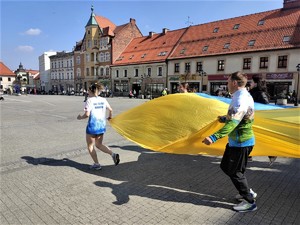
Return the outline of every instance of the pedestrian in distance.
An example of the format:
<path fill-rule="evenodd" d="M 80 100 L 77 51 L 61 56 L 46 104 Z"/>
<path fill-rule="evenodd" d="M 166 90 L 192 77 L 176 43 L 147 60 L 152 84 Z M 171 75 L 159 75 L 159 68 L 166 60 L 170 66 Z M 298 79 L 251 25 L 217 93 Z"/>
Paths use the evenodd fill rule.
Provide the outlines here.
<path fill-rule="evenodd" d="M 268 93 L 267 90 L 266 82 L 260 76 L 256 75 L 254 75 L 253 77 L 252 75 L 252 80 L 250 83 L 250 89 L 249 91 L 251 95 L 253 98 L 254 102 L 265 104 L 269 104 L 270 100 L 269 100 L 270 98 Z M 275 156 L 268 156 L 269 160 L 269 166 L 273 166 L 272 165 L 275 161 L 278 158 Z M 248 160 L 251 161 L 252 161 L 252 156 L 250 156 Z"/>
<path fill-rule="evenodd" d="M 161 94 L 161 96 L 165 96 L 168 95 L 167 88 L 164 88 Z"/>
<path fill-rule="evenodd" d="M 189 91 L 188 92 L 189 88 L 189 84 L 186 82 L 182 82 L 184 83 L 180 83 L 179 88 L 180 93 L 188 93 Z"/>
<path fill-rule="evenodd" d="M 253 99 L 245 87 L 247 83 L 247 76 L 240 72 L 235 72 L 230 75 L 227 81 L 228 90 L 232 95 L 232 100 L 229 106 L 228 111 L 226 116 L 219 116 L 219 121 L 225 123 L 223 127 L 213 134 L 205 138 L 202 142 L 207 145 L 211 145 L 219 139 L 228 135 L 228 141 L 220 166 L 224 173 L 229 176 L 239 193 L 236 197 L 236 199 L 242 202 L 233 206 L 233 210 L 240 212 L 248 212 L 256 210 L 257 208 L 255 201 L 257 194 L 250 189 L 245 175 L 248 157 L 254 147 L 255 141 L 254 133 L 252 127 L 254 119 L 254 103 Z"/>
<path fill-rule="evenodd" d="M 105 98 L 98 96 L 103 89 L 103 85 L 95 83 L 89 87 L 88 91 L 89 97 L 86 102 L 83 115 L 78 114 L 77 119 L 80 120 L 88 118 L 86 129 L 86 140 L 88 151 L 94 162 L 94 164 L 90 166 L 90 169 L 99 170 L 101 169 L 101 165 L 99 163 L 97 155 L 95 148 L 96 147 L 103 152 L 111 155 L 115 165 L 118 165 L 120 161 L 119 154 L 113 153 L 109 148 L 109 147 L 103 144 L 103 137 L 106 130 L 106 119 L 110 120 L 112 118 L 112 114 L 113 110 L 108 102 Z M 106 117 L 106 111 L 110 111 L 107 119 Z"/>

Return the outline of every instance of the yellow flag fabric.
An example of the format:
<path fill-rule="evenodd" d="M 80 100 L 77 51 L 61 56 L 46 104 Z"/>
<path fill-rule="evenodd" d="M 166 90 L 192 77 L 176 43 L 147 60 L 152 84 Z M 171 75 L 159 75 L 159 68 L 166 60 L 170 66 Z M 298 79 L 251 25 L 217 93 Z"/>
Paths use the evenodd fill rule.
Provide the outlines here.
<path fill-rule="evenodd" d="M 180 154 L 196 154 L 223 155 L 228 138 L 224 137 L 213 144 L 208 146 L 202 143 L 203 139 L 220 129 L 224 124 L 218 122 L 217 116 L 226 115 L 228 107 L 227 103 L 214 99 L 202 97 L 196 94 L 190 93 L 184 94 L 172 94 L 149 101 L 139 106 L 122 113 L 113 118 L 110 122 L 113 128 L 117 130 L 121 135 L 143 147 L 155 151 Z M 300 108 L 286 108 L 283 109 L 259 110 L 255 111 L 255 119 L 253 127 L 256 139 L 256 143 L 251 155 L 256 156 L 282 156 L 287 157 L 300 158 L 300 130 L 299 128 Z"/>

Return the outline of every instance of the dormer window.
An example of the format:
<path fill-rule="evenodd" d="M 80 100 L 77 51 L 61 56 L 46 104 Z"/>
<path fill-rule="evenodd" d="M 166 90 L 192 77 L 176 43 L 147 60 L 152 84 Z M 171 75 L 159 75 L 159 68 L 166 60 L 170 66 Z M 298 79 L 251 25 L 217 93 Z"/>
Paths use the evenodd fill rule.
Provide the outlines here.
<path fill-rule="evenodd" d="M 288 42 L 289 42 L 291 37 L 289 36 L 284 36 L 283 38 L 283 42 L 287 43 Z"/>
<path fill-rule="evenodd" d="M 255 40 L 251 40 L 248 42 L 248 46 L 254 46 L 255 42 Z"/>
<path fill-rule="evenodd" d="M 129 59 L 132 59 L 134 56 L 135 55 L 131 55 Z"/>
<path fill-rule="evenodd" d="M 230 45 L 230 43 L 225 43 L 224 45 L 224 49 L 229 49 Z"/>
<path fill-rule="evenodd" d="M 206 52 L 208 50 L 208 46 L 204 46 L 202 50 L 204 52 Z"/>
<path fill-rule="evenodd" d="M 218 33 L 219 29 L 219 27 L 215 27 L 217 28 L 214 28 L 213 33 Z"/>
<path fill-rule="evenodd" d="M 165 51 L 161 52 L 157 55 L 160 56 L 165 56 L 167 52 Z"/>
<path fill-rule="evenodd" d="M 184 54 L 186 49 L 184 47 L 180 52 L 180 54 Z"/>
<path fill-rule="evenodd" d="M 240 24 L 235 24 L 233 28 L 235 30 L 239 29 Z"/>
<path fill-rule="evenodd" d="M 258 26 L 260 26 L 264 25 L 265 20 L 264 22 L 264 20 L 261 20 L 258 22 Z"/>
<path fill-rule="evenodd" d="M 146 54 L 146 53 L 142 55 L 141 58 L 145 58 Z"/>

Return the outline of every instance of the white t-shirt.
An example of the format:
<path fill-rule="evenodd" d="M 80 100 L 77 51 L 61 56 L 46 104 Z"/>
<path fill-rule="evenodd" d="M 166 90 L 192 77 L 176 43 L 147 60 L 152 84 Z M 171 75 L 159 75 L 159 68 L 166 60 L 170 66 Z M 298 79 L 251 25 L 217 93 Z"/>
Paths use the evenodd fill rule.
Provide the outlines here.
<path fill-rule="evenodd" d="M 90 112 L 90 114 L 87 125 L 86 129 L 86 133 L 95 135 L 102 134 L 106 132 L 106 111 L 107 107 L 111 107 L 110 106 L 106 99 L 98 96 L 97 97 L 93 97 L 89 98 L 86 102 L 84 111 Z"/>

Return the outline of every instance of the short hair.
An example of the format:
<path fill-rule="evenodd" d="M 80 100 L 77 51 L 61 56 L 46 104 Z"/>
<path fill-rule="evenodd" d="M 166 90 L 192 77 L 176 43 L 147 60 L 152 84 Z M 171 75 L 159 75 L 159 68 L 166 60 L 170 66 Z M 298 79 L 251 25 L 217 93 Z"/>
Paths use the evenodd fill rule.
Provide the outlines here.
<path fill-rule="evenodd" d="M 247 80 L 247 75 L 239 71 L 235 72 L 230 75 L 230 79 L 233 81 L 236 80 L 237 82 L 239 87 L 241 87 L 246 86 L 248 79 Z"/>

